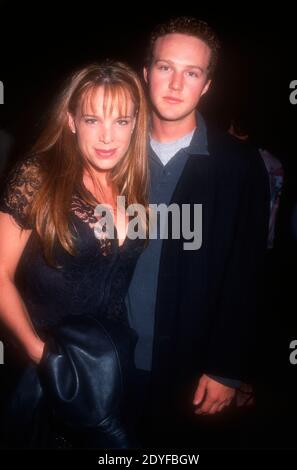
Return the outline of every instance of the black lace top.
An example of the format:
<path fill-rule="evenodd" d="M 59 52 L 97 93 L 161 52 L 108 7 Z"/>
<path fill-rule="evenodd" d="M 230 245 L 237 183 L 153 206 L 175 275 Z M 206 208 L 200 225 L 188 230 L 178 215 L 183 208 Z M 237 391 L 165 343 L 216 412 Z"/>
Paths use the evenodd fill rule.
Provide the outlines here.
<path fill-rule="evenodd" d="M 126 321 L 126 314 L 124 300 L 133 272 L 137 259 L 144 247 L 144 241 L 139 239 L 133 240 L 127 238 L 120 247 L 117 239 L 96 238 L 93 225 L 98 221 L 91 206 L 84 201 L 77 195 L 73 195 L 70 218 L 76 237 L 75 247 L 77 254 L 73 256 L 69 254 L 59 245 L 55 247 L 54 256 L 61 268 L 57 269 L 48 265 L 45 259 L 35 229 L 31 227 L 27 217 L 28 209 L 40 186 L 39 165 L 39 158 L 35 156 L 18 163 L 13 171 L 9 176 L 4 192 L 0 199 L 0 211 L 11 214 L 20 227 L 33 230 L 22 255 L 18 268 L 17 279 L 19 290 L 34 324 L 38 330 L 56 325 L 65 320 L 67 316 L 87 314 L 116 318 L 122 321 Z"/>

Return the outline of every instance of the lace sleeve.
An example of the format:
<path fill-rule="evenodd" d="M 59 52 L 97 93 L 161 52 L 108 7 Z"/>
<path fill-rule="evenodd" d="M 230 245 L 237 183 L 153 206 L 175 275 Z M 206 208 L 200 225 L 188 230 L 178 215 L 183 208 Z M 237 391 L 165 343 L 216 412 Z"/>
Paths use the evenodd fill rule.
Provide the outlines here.
<path fill-rule="evenodd" d="M 8 176 L 5 186 L 0 198 L 0 211 L 10 214 L 22 229 L 33 229 L 28 219 L 28 210 L 37 190 L 39 189 L 41 183 L 40 172 L 40 164 L 38 156 L 32 156 L 22 161 L 18 162 Z"/>

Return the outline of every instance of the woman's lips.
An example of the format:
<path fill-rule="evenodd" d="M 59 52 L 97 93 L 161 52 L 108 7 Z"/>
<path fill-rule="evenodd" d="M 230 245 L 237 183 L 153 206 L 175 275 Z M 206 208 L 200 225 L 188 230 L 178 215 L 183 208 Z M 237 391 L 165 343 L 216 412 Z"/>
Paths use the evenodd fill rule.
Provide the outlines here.
<path fill-rule="evenodd" d="M 116 151 L 116 149 L 108 149 L 110 150 L 102 149 L 95 149 L 95 151 L 97 155 L 103 157 L 107 157 L 105 158 L 113 156 Z"/>
<path fill-rule="evenodd" d="M 163 99 L 167 102 L 174 104 L 177 104 L 182 102 L 182 100 L 180 100 L 180 99 L 169 96 L 165 96 Z"/>

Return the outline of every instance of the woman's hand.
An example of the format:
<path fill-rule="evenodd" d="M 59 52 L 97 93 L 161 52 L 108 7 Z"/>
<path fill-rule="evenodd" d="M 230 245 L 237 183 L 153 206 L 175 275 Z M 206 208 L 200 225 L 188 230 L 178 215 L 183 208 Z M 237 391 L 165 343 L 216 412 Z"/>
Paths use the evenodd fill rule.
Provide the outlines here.
<path fill-rule="evenodd" d="M 42 357 L 45 344 L 46 343 L 42 342 L 39 338 L 36 338 L 36 341 L 32 342 L 32 343 L 29 348 L 28 347 L 27 353 L 29 357 L 35 364 L 39 364 Z"/>

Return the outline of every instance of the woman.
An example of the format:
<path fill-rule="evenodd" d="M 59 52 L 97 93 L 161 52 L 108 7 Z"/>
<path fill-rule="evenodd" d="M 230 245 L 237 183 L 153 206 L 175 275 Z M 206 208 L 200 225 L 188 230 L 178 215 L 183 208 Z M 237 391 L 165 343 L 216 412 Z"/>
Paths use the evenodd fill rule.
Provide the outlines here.
<path fill-rule="evenodd" d="M 0 287 L 2 294 L 0 300 L 0 318 L 13 342 L 20 346 L 34 372 L 35 389 L 47 393 L 47 386 L 52 387 L 46 402 L 47 411 L 55 404 L 55 417 L 63 422 L 65 405 L 57 395 L 68 380 L 62 376 L 70 372 L 68 366 L 61 372 L 60 383 L 53 383 L 58 377 L 56 367 L 61 367 L 61 351 L 67 351 L 66 365 L 69 358 L 69 337 L 77 339 L 77 330 L 86 328 L 85 333 L 93 336 L 95 329 L 101 338 L 95 338 L 94 345 L 101 341 L 102 327 L 81 324 L 85 317 L 126 325 L 124 299 L 136 261 L 144 246 L 144 240 L 127 238 L 128 220 L 124 206 L 116 207 L 117 196 L 124 196 L 126 206 L 137 202 L 147 209 L 147 111 L 145 97 L 138 77 L 129 67 L 120 63 L 107 62 L 102 64 L 93 64 L 80 70 L 70 78 L 56 101 L 47 126 L 28 157 L 19 163 L 10 176 L 0 203 Z M 113 215 L 116 237 L 112 239 L 104 226 L 98 231 L 98 219 L 95 209 L 99 203 L 106 204 Z M 83 380 L 87 395 L 93 393 L 95 409 L 101 398 L 97 385 L 88 381 L 92 373 L 85 372 Z M 78 437 L 77 445 L 100 447 L 100 439 L 88 437 L 84 445 Z M 71 422 L 79 430 L 80 424 L 76 409 L 70 410 Z M 78 349 L 75 343 L 71 350 L 75 361 L 81 361 L 86 354 L 75 355 Z M 84 422 L 90 424 L 94 411 L 90 409 L 90 417 L 84 409 Z M 41 384 L 35 374 L 43 361 Z M 129 446 L 128 441 L 120 444 L 111 440 L 110 447 Z M 53 341 L 59 341 L 52 350 L 45 351 L 45 346 Z M 72 324 L 71 335 L 60 330 Z M 25 382 L 19 384 L 18 393 L 24 394 Z M 98 356 L 89 361 L 88 367 L 98 363 Z M 37 446 L 36 442 L 29 439 L 28 446 Z M 124 330 L 114 337 L 123 338 Z M 79 404 L 89 400 L 84 395 Z M 115 390 L 110 390 L 109 402 Z M 42 446 L 53 445 L 43 441 Z M 62 347 L 58 355 L 56 347 Z M 98 374 L 99 387 L 101 370 Z M 87 345 L 88 339 L 81 346 Z"/>

